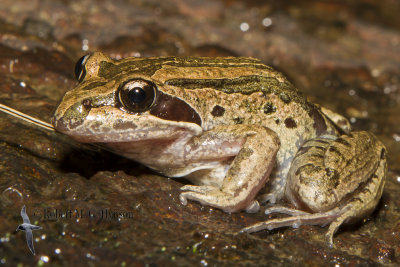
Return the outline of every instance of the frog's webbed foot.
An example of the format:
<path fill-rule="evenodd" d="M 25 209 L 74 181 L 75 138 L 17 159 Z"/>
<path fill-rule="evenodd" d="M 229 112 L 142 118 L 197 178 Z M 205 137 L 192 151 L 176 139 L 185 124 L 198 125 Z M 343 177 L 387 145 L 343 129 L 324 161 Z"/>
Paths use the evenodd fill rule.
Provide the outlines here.
<path fill-rule="evenodd" d="M 186 192 L 180 193 L 180 200 L 183 205 L 187 205 L 187 201 L 188 199 L 197 201 L 204 205 L 212 206 L 223 210 L 227 212 L 231 212 L 235 207 L 239 205 L 236 198 L 232 195 L 228 193 L 222 192 L 219 188 L 212 186 L 205 185 L 201 186 L 189 185 L 185 185 L 180 189 Z M 258 201 L 254 200 L 246 208 L 246 212 L 257 212 L 260 208 Z"/>

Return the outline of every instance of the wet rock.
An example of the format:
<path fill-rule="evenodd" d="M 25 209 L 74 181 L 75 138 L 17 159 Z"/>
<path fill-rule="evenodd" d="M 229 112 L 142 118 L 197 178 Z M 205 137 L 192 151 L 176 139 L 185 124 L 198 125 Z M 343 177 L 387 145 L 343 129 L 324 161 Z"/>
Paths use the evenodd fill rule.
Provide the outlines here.
<path fill-rule="evenodd" d="M 373 3 L 369 1 L 288 2 L 230 1 L 161 1 L 129 1 L 103 2 L 90 0 L 76 1 L 38 1 L 37 6 L 26 0 L 2 0 L 0 6 L 0 102 L 46 121 L 50 120 L 53 110 L 61 96 L 75 84 L 73 70 L 76 59 L 89 52 L 101 49 L 115 58 L 128 56 L 189 55 L 214 56 L 254 56 L 284 72 L 303 91 L 315 101 L 337 111 L 347 111 L 356 129 L 372 130 L 388 147 L 389 171 L 383 197 L 378 208 L 364 223 L 343 228 L 336 234 L 333 249 L 323 242 L 326 228 L 310 226 L 266 231 L 249 235 L 236 233 L 243 227 L 265 219 L 265 214 L 227 213 L 192 202 L 183 207 L 178 200 L 180 186 L 186 181 L 163 177 L 138 164 L 101 150 L 74 142 L 67 137 L 32 126 L 0 113 L 0 263 L 11 265 L 24 264 L 83 265 L 200 265 L 207 266 L 244 265 L 248 266 L 269 265 L 277 266 L 337 264 L 341 266 L 398 265 L 400 231 L 399 223 L 400 163 L 400 126 L 398 122 L 400 91 L 399 29 L 398 6 L 388 8 L 390 0 Z M 23 233 L 15 233 L 14 229 L 21 223 L 20 210 L 25 203 L 32 222 L 44 228 L 34 233 L 37 256 L 30 255 Z"/>

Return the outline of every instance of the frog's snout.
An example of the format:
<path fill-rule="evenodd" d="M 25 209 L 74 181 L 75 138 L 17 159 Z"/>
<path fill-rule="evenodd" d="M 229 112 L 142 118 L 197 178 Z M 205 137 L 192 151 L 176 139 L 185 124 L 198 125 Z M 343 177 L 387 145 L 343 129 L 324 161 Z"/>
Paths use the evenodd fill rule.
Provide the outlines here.
<path fill-rule="evenodd" d="M 78 127 L 83 124 L 84 120 L 83 119 L 75 118 L 71 118 L 71 119 L 63 117 L 59 118 L 58 118 L 55 116 L 53 116 L 52 121 L 52 123 L 55 129 L 59 132 L 69 135 L 70 131 L 71 132 Z"/>
<path fill-rule="evenodd" d="M 51 121 L 55 129 L 60 132 L 68 135 L 75 130 L 84 123 L 84 118 L 87 116 L 88 112 L 83 103 L 77 103 L 71 106 L 64 105 L 62 101 L 61 103 L 57 108 L 54 113 L 53 117 Z"/>

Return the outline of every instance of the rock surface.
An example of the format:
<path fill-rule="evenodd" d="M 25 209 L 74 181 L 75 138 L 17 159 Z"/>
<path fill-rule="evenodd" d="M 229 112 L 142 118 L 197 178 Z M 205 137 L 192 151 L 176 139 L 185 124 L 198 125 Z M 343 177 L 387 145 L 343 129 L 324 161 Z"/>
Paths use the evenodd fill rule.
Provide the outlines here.
<path fill-rule="evenodd" d="M 215 56 L 253 56 L 280 70 L 313 101 L 349 117 L 354 128 L 373 131 L 388 147 L 389 171 L 383 197 L 376 211 L 361 224 L 342 228 L 335 238 L 335 248 L 329 248 L 323 239 L 326 228 L 315 226 L 267 231 L 249 235 L 235 233 L 241 228 L 264 219 L 264 214 L 229 214 L 191 202 L 183 207 L 178 200 L 181 181 L 159 176 L 144 167 L 123 158 L 76 143 L 64 136 L 48 132 L 0 113 L 0 265 L 48 265 L 57 266 L 71 265 L 172 266 L 237 266 L 290 266 L 294 265 L 311 266 L 361 266 L 381 264 L 391 266 L 400 264 L 400 126 L 399 122 L 400 106 L 400 4 L 391 0 L 373 1 L 285 1 L 285 5 L 272 1 L 205 0 L 127 1 L 2 0 L 0 4 L 0 102 L 48 122 L 57 102 L 66 91 L 74 86 L 73 68 L 76 60 L 90 51 L 101 50 L 116 58 L 128 56 L 188 55 Z M 44 229 L 34 232 L 35 257 L 29 253 L 24 234 L 14 230 L 21 222 L 20 209 L 25 204 L 32 223 L 40 225 Z"/>

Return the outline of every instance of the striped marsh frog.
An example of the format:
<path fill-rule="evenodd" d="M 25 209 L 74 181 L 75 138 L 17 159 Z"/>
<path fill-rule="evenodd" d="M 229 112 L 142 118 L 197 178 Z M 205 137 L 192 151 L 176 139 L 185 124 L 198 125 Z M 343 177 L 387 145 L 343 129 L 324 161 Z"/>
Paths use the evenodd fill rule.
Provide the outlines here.
<path fill-rule="evenodd" d="M 286 226 L 298 227 L 303 224 L 330 225 L 327 235 L 328 242 L 332 243 L 333 234 L 343 222 L 364 217 L 375 208 L 381 196 L 385 180 L 386 168 L 385 147 L 373 134 L 363 131 L 350 131 L 349 123 L 341 116 L 311 103 L 281 74 L 257 60 L 249 58 L 181 58 L 175 57 L 127 58 L 115 61 L 98 51 L 82 58 L 77 64 L 76 73 L 79 83 L 76 88 L 67 92 L 60 103 L 54 115 L 53 124 L 57 130 L 81 142 L 98 143 L 119 154 L 139 162 L 169 177 L 185 177 L 195 184 L 183 186 L 180 200 L 185 205 L 189 199 L 230 212 L 243 210 L 254 212 L 259 210 L 260 202 L 274 203 L 285 197 L 293 207 L 272 206 L 265 213 L 279 212 L 290 215 L 284 218 L 274 219 L 247 227 L 242 231 L 249 232 Z M 266 188 L 266 194 L 256 197 L 261 188 Z"/>

